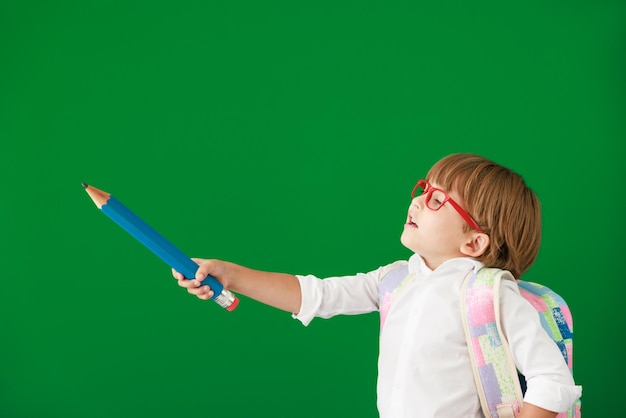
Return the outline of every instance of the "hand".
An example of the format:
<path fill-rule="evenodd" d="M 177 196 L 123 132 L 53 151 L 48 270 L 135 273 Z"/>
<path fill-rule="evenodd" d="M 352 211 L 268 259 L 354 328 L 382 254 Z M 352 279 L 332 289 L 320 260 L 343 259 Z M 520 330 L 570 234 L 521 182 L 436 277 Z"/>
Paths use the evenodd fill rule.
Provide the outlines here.
<path fill-rule="evenodd" d="M 558 413 L 547 410 L 526 402 L 524 402 L 520 412 L 517 418 L 555 418 Z"/>
<path fill-rule="evenodd" d="M 174 277 L 178 282 L 178 285 L 187 289 L 188 293 L 195 295 L 200 299 L 204 300 L 208 300 L 214 295 L 214 291 L 207 285 L 201 285 L 202 281 L 209 275 L 213 276 L 219 281 L 224 284 L 224 278 L 226 275 L 227 267 L 227 263 L 217 260 L 210 260 L 198 258 L 191 258 L 199 266 L 194 279 L 185 279 L 181 272 L 172 269 L 172 273 Z"/>

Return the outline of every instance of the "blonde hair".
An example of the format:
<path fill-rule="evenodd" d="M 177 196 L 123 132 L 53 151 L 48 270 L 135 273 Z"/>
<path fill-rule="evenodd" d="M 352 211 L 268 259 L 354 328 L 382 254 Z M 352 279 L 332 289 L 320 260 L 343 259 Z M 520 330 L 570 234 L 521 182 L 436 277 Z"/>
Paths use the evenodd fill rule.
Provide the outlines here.
<path fill-rule="evenodd" d="M 539 201 L 536 195 L 525 183 L 521 176 L 509 169 L 478 155 L 461 153 L 449 155 L 440 160 L 429 170 L 426 180 L 448 191 L 455 191 L 461 198 L 461 204 L 490 238 L 490 243 L 486 251 L 477 259 L 489 267 L 496 267 L 508 270 L 518 279 L 532 265 L 538 255 L 541 239 L 541 210 Z M 466 224 L 466 231 L 472 229 Z"/>

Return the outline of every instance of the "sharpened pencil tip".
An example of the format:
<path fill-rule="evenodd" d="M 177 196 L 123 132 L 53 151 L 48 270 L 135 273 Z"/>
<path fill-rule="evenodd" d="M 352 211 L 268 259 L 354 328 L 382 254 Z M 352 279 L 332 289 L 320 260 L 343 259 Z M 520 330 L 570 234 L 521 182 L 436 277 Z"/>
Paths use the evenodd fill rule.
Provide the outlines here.
<path fill-rule="evenodd" d="M 87 188 L 88 186 L 89 185 L 84 182 L 81 182 L 81 184 L 83 188 Z"/>

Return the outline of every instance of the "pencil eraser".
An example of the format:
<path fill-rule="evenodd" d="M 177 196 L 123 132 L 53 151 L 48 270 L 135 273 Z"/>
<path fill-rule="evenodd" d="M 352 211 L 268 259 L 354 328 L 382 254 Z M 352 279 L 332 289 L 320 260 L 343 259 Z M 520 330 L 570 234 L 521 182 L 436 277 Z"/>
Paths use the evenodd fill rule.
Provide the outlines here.
<path fill-rule="evenodd" d="M 237 307 L 239 303 L 239 299 L 236 297 L 235 297 L 232 303 L 227 307 L 225 309 L 230 312 L 231 311 L 232 311 Z"/>

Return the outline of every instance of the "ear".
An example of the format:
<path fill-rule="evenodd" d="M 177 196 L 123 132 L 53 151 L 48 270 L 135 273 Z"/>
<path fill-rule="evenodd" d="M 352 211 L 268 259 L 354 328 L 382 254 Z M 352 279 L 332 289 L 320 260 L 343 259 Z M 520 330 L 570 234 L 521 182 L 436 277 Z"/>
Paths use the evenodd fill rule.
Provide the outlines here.
<path fill-rule="evenodd" d="M 461 253 L 468 256 L 476 258 L 484 254 L 486 251 L 490 243 L 490 239 L 487 234 L 478 232 L 472 231 L 468 237 L 466 242 L 464 242 L 460 249 Z"/>

